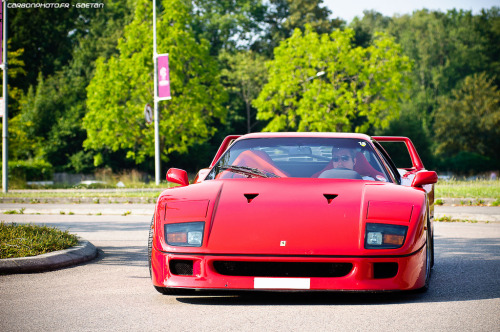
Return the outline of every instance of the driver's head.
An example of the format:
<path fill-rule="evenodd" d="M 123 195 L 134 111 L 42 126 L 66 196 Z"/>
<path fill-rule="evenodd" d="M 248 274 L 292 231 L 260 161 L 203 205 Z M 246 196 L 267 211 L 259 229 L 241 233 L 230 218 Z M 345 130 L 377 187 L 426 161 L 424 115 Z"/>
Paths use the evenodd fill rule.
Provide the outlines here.
<path fill-rule="evenodd" d="M 333 167 L 336 168 L 344 168 L 353 170 L 354 166 L 356 162 L 353 152 L 351 149 L 343 148 L 334 148 L 332 151 L 332 159 Z"/>

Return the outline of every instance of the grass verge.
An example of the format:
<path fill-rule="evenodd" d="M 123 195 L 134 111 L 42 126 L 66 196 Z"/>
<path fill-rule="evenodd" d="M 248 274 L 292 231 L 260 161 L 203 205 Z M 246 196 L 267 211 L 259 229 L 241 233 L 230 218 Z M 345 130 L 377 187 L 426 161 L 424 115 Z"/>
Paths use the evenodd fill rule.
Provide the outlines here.
<path fill-rule="evenodd" d="M 75 201 L 86 199 L 91 199 L 93 203 L 115 203 L 116 198 L 128 199 L 141 198 L 143 202 L 154 203 L 161 192 L 166 189 L 175 185 L 171 183 L 166 183 L 156 188 L 143 188 L 111 189 L 56 189 L 34 190 L 16 190 L 5 193 L 0 193 L 0 202 L 18 202 L 20 199 L 22 203 L 46 203 L 46 199 L 69 198 Z M 435 186 L 436 205 L 444 204 L 442 199 L 449 198 L 463 198 L 469 200 L 473 200 L 474 204 L 481 204 L 480 200 L 487 198 L 494 199 L 492 205 L 496 206 L 500 205 L 500 180 L 476 180 L 472 181 L 460 180 L 452 180 L 446 181 L 440 180 Z M 468 205 L 468 201 L 464 200 L 463 205 Z"/>
<path fill-rule="evenodd" d="M 62 231 L 58 229 L 45 226 L 41 226 L 30 224 L 9 224 L 2 221 L 0 224 L 0 259 L 25 257 L 34 256 L 50 252 L 69 248 L 78 244 L 78 239 L 75 235 L 71 234 L 67 231 Z"/>
<path fill-rule="evenodd" d="M 478 180 L 470 181 L 458 180 L 442 181 L 440 180 L 435 187 L 435 196 L 443 198 L 469 198 L 473 199 L 490 198 L 494 198 L 497 202 L 500 198 L 500 180 Z"/>
<path fill-rule="evenodd" d="M 149 199 L 153 202 L 165 188 L 161 189 L 155 190 L 136 190 L 132 191 L 126 190 L 113 190 L 105 191 L 81 189 L 79 190 L 75 189 L 71 190 L 31 190 L 13 191 L 6 193 L 0 193 L 0 198 L 19 198 L 31 200 L 31 203 L 42 203 L 45 198 L 70 198 L 74 199 L 83 198 L 93 198 L 95 203 L 105 203 L 117 197 L 130 198 L 142 198 Z"/>
<path fill-rule="evenodd" d="M 450 216 L 446 216 L 446 215 L 439 218 L 436 218 L 435 221 L 442 222 L 453 222 L 472 223 L 479 223 L 477 222 L 486 223 L 490 223 L 490 221 L 481 221 L 470 219 L 461 219 L 453 218 Z"/>

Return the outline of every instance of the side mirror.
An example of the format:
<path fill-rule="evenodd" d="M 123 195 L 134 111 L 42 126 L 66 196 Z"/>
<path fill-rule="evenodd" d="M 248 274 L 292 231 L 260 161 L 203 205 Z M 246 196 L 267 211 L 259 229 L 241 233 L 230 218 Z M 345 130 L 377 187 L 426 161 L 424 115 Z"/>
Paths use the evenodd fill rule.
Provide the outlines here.
<path fill-rule="evenodd" d="M 170 168 L 167 172 L 166 176 L 166 180 L 169 182 L 180 184 L 181 186 L 185 186 L 189 185 L 189 182 L 187 172 L 184 170 L 179 169 L 175 168 Z"/>
<path fill-rule="evenodd" d="M 417 172 L 412 182 L 411 186 L 414 187 L 421 187 L 424 185 L 437 183 L 438 179 L 437 173 L 433 171 L 419 171 L 421 172 Z"/>

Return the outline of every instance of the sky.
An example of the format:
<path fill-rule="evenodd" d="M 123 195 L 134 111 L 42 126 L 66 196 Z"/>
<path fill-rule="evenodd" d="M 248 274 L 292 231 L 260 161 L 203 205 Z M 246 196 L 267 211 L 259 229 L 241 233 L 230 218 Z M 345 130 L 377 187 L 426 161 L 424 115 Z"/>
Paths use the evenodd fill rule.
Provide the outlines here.
<path fill-rule="evenodd" d="M 500 0 L 323 0 L 323 4 L 329 8 L 332 13 L 332 17 L 339 17 L 350 23 L 355 16 L 363 18 L 363 11 L 372 9 L 383 14 L 391 17 L 396 14 L 411 14 L 413 11 L 425 8 L 431 10 L 438 10 L 444 12 L 450 9 L 456 8 L 457 9 L 472 10 L 473 14 L 478 14 L 482 8 L 488 9 L 494 6 L 500 7 Z"/>

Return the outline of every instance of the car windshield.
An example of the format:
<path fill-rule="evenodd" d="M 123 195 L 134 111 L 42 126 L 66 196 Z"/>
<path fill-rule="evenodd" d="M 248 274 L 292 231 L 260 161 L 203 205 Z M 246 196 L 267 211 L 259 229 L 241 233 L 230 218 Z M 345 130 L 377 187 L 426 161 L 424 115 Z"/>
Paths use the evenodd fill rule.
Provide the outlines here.
<path fill-rule="evenodd" d="M 390 179 L 375 152 L 370 142 L 361 139 L 341 138 L 285 137 L 287 138 L 254 138 L 237 141 L 226 151 L 207 176 L 205 180 L 220 179 L 265 177 L 328 178 L 337 178 L 359 180 L 381 181 L 386 182 Z"/>

